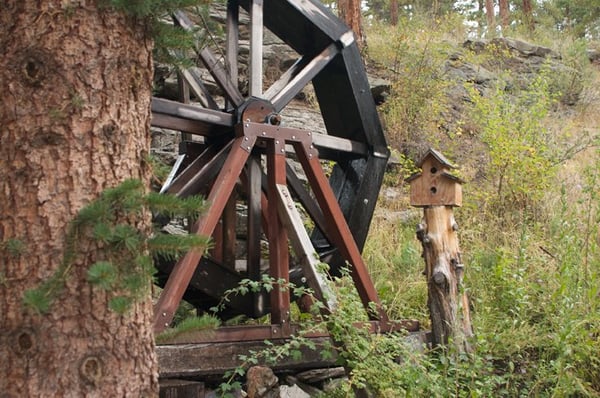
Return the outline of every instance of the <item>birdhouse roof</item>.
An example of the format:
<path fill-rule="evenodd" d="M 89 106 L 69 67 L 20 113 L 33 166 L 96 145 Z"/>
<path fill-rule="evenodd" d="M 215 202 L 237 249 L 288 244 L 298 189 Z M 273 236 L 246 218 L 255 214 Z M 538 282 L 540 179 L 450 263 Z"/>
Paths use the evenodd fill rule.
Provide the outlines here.
<path fill-rule="evenodd" d="M 422 168 L 423 165 L 425 161 L 429 156 L 433 156 L 437 161 L 446 166 L 452 169 L 456 169 L 457 167 L 452 163 L 442 154 L 434 149 L 430 148 L 429 148 L 427 152 L 425 154 L 417 164 L 418 167 Z"/>

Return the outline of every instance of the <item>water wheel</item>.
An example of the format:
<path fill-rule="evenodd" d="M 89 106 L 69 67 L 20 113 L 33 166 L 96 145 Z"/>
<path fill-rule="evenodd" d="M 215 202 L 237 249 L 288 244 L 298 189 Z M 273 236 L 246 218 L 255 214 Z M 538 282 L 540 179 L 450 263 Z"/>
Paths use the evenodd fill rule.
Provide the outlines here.
<path fill-rule="evenodd" d="M 389 154 L 361 58 L 352 31 L 319 2 L 311 0 L 230 0 L 227 5 L 226 36 L 220 48 L 212 43 L 196 50 L 199 59 L 218 87 L 219 94 L 207 89 L 206 81 L 196 69 L 181 70 L 182 87 L 191 92 L 200 104 L 189 104 L 185 89 L 179 102 L 154 97 L 152 104 L 152 126 L 181 131 L 188 138 L 164 191 L 181 196 L 205 194 L 209 204 L 208 210 L 190 226 L 190 232 L 213 237 L 214 246 L 209 252 L 191 251 L 175 263 L 162 262 L 159 266 L 161 284 L 165 287 L 155 307 L 155 330 L 160 331 L 169 326 L 182 297 L 202 310 L 210 307 L 243 278 L 259 280 L 264 273 L 276 279 L 294 279 L 307 284 L 329 305 L 334 305 L 334 298 L 326 294 L 326 287 L 316 269 L 320 261 L 329 263 L 332 274 L 338 274 L 342 266 L 349 264 L 352 277 L 364 306 L 375 302 L 377 310 L 368 312 L 374 322 L 386 323 L 387 319 L 361 256 Z M 290 292 L 277 287 L 270 292 L 230 298 L 227 304 L 229 313 L 256 317 L 271 313 L 270 336 L 289 334 Z M 312 83 L 327 134 L 285 126 L 285 108 L 305 87 Z M 272 32 L 298 54 L 297 60 L 268 87 L 263 81 L 263 33 Z M 240 31 L 249 30 L 248 68 L 244 78 L 240 77 Z M 195 29 L 194 25 L 184 13 L 178 11 L 173 18 L 184 29 Z M 292 168 L 290 159 L 301 166 Z M 248 15 L 249 23 L 239 22 Z M 299 207 L 306 216 L 300 218 Z"/>

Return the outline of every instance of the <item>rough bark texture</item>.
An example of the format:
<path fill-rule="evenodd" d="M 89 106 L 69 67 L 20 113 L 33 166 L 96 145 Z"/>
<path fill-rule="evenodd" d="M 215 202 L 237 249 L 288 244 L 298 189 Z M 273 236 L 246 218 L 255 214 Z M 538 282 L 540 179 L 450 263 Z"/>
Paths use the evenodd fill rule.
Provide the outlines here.
<path fill-rule="evenodd" d="M 495 32 L 496 27 L 495 18 L 494 1 L 492 0 L 485 0 L 485 9 L 489 35 L 493 36 Z"/>
<path fill-rule="evenodd" d="M 399 13 L 398 6 L 398 0 L 390 0 L 390 6 L 389 4 L 390 14 L 390 22 L 392 26 L 396 26 L 398 23 L 398 17 L 399 19 L 398 11 Z"/>
<path fill-rule="evenodd" d="M 157 371 L 151 327 L 152 309 L 150 300 L 136 304 L 128 314 L 121 316 L 107 309 L 108 294 L 86 283 L 86 268 L 96 257 L 98 249 L 81 237 L 82 254 L 77 257 L 63 290 L 57 297 L 48 314 L 39 315 L 23 309 L 23 291 L 38 286 L 56 270 L 64 255 L 66 226 L 78 211 L 105 189 L 129 178 L 147 179 L 147 169 L 141 164 L 149 150 L 149 106 L 152 76 L 151 43 L 147 38 L 144 24 L 107 9 L 98 9 L 96 1 L 28 0 L 3 0 L 0 6 L 0 127 L 0 242 L 4 248 L 0 253 L 0 387 L 3 397 L 82 397 L 152 396 L 158 394 Z M 25 252 L 10 254 L 5 245 L 13 239 L 25 244 Z"/>
<path fill-rule="evenodd" d="M 447 345 L 450 337 L 459 350 L 469 350 L 467 338 L 472 336 L 472 330 L 467 297 L 465 293 L 460 291 L 463 268 L 456 231 L 458 228 L 453 216 L 452 207 L 444 206 L 435 206 L 424 209 L 424 223 L 420 225 L 417 234 L 422 242 L 426 267 L 425 272 L 428 283 L 428 304 L 432 325 L 432 337 L 434 345 Z"/>
<path fill-rule="evenodd" d="M 509 5 L 508 0 L 499 0 L 499 12 L 501 23 L 503 28 L 508 28 L 509 24 L 510 24 L 509 13 Z"/>
<path fill-rule="evenodd" d="M 338 0 L 337 4 L 340 18 L 354 31 L 359 48 L 363 48 L 365 44 L 365 37 L 364 32 L 362 28 L 361 5 L 361 0 Z"/>
<path fill-rule="evenodd" d="M 533 9 L 531 0 L 523 0 L 523 13 L 525 22 L 527 26 L 530 31 L 534 31 L 535 27 L 533 15 Z"/>

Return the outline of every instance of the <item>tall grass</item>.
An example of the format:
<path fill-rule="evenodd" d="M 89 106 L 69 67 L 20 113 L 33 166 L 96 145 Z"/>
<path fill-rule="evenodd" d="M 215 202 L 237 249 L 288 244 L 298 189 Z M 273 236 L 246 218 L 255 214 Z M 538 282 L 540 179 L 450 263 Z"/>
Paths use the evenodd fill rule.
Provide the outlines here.
<path fill-rule="evenodd" d="M 461 228 L 459 235 L 466 267 L 465 282 L 470 299 L 476 337 L 474 354 L 467 356 L 404 352 L 407 359 L 399 369 L 379 369 L 383 377 L 394 377 L 404 382 L 399 396 L 600 396 L 600 164 L 598 112 L 600 98 L 596 84 L 600 81 L 600 70 L 581 60 L 586 42 L 574 41 L 580 47 L 563 52 L 563 58 L 569 69 L 567 74 L 542 72 L 533 78 L 530 85 L 519 91 L 500 90 L 472 100 L 473 107 L 461 115 L 465 122 L 478 124 L 468 136 L 455 135 L 451 144 L 442 130 L 435 127 L 448 104 L 445 92 L 451 85 L 438 70 L 451 50 L 442 23 L 428 23 L 418 19 L 396 28 L 375 26 L 369 32 L 369 49 L 382 70 L 389 69 L 394 83 L 392 97 L 383 111 L 393 149 L 401 153 L 417 156 L 411 140 L 416 139 L 449 154 L 458 163 L 471 161 L 460 152 L 460 147 L 478 145 L 481 171 L 471 175 L 465 187 L 465 207 L 454 209 Z M 427 326 L 426 291 L 420 245 L 413 234 L 420 215 L 397 217 L 404 210 L 392 201 L 382 199 L 364 253 L 377 288 L 395 318 L 417 318 Z M 386 188 L 394 188 L 406 194 L 400 181 L 386 177 Z M 562 99 L 569 89 L 577 101 L 567 106 Z M 505 185 L 499 189 L 499 180 L 504 176 Z M 542 42 L 547 41 L 548 33 L 543 31 Z"/>

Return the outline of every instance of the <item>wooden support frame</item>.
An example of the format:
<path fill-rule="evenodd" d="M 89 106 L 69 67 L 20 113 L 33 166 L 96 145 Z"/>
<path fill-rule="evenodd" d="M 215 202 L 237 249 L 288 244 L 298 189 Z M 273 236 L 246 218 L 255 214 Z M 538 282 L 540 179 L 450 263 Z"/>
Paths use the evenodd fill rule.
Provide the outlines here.
<path fill-rule="evenodd" d="M 318 154 L 312 141 L 312 133 L 301 130 L 249 122 L 245 122 L 236 126 L 236 139 L 232 142 L 224 164 L 214 183 L 208 198 L 210 204 L 206 214 L 192 227 L 192 232 L 203 235 L 212 234 L 229 203 L 237 180 L 243 175 L 245 166 L 249 194 L 252 198 L 251 213 L 258 217 L 258 191 L 260 168 L 251 153 L 258 139 L 266 144 L 267 172 L 267 213 L 269 245 L 269 272 L 271 277 L 286 284 L 289 280 L 288 230 L 292 231 L 293 245 L 304 258 L 305 271 L 321 296 L 325 298 L 325 285 L 319 278 L 315 264 L 309 258 L 314 252 L 309 239 L 293 227 L 298 221 L 287 200 L 291 195 L 287 188 L 286 143 L 291 144 L 307 176 L 314 195 L 325 220 L 323 224 L 327 234 L 351 266 L 351 274 L 361 300 L 371 319 L 387 323 L 388 319 L 383 309 L 360 253 L 333 192 L 319 162 Z M 182 297 L 203 254 L 195 250 L 190 252 L 176 264 L 155 309 L 155 331 L 161 331 L 171 322 L 174 312 Z M 290 292 L 277 283 L 271 293 L 271 323 L 278 326 L 282 337 L 290 334 Z M 371 304 L 375 304 L 375 311 L 370 311 Z M 256 261 L 256 252 L 252 256 Z M 258 224 L 255 218 L 253 224 Z"/>
<path fill-rule="evenodd" d="M 269 239 L 269 275 L 274 278 L 288 281 L 290 262 L 287 246 L 289 241 L 300 259 L 301 266 L 320 295 L 325 287 L 316 276 L 315 238 L 310 238 L 289 203 L 283 206 L 284 199 L 293 195 L 307 211 L 324 238 L 317 243 L 320 255 L 337 251 L 340 259 L 351 264 L 352 276 L 366 310 L 374 302 L 376 310 L 368 315 L 381 331 L 390 327 L 360 254 L 368 228 L 388 155 L 384 138 L 352 32 L 315 0 L 228 0 L 227 7 L 225 51 L 213 51 L 207 47 L 194 49 L 222 91 L 222 98 L 217 101 L 203 91 L 200 76 L 192 69 L 181 71 L 182 81 L 200 100 L 201 106 L 155 98 L 152 103 L 153 125 L 202 136 L 207 149 L 171 182 L 169 192 L 182 196 L 208 192 L 209 211 L 192 227 L 192 232 L 215 236 L 215 241 L 219 246 L 212 259 L 204 253 L 190 252 L 169 270 L 171 274 L 155 310 L 155 326 L 158 330 L 168 323 L 176 305 L 186 293 L 188 283 L 202 288 L 203 267 L 221 267 L 217 273 L 233 271 L 223 267 L 234 251 L 232 243 L 240 242 L 233 236 L 233 194 L 235 190 L 240 196 L 236 201 L 248 204 L 246 270 L 237 274 L 241 277 L 260 280 L 263 255 L 260 247 L 263 234 Z M 276 126 L 281 120 L 279 113 L 303 87 L 312 82 L 315 87 L 328 134 L 318 134 Z M 299 59 L 263 94 L 262 63 L 263 29 L 267 29 L 281 38 L 299 54 Z M 289 324 L 290 292 L 275 289 L 269 302 L 264 294 L 254 298 L 252 311 L 244 314 L 258 317 L 271 309 L 271 336 L 285 336 L 292 332 Z M 238 87 L 240 7 L 250 13 L 250 59 L 248 95 L 242 93 Z M 291 151 L 300 160 L 311 186 L 307 189 L 285 162 Z M 336 178 L 327 179 L 318 159 L 335 160 Z M 174 18 L 183 29 L 194 30 L 194 24 L 181 12 L 174 12 Z M 217 109 L 216 102 L 225 103 L 222 110 Z M 356 175 L 360 181 L 346 181 Z"/>

